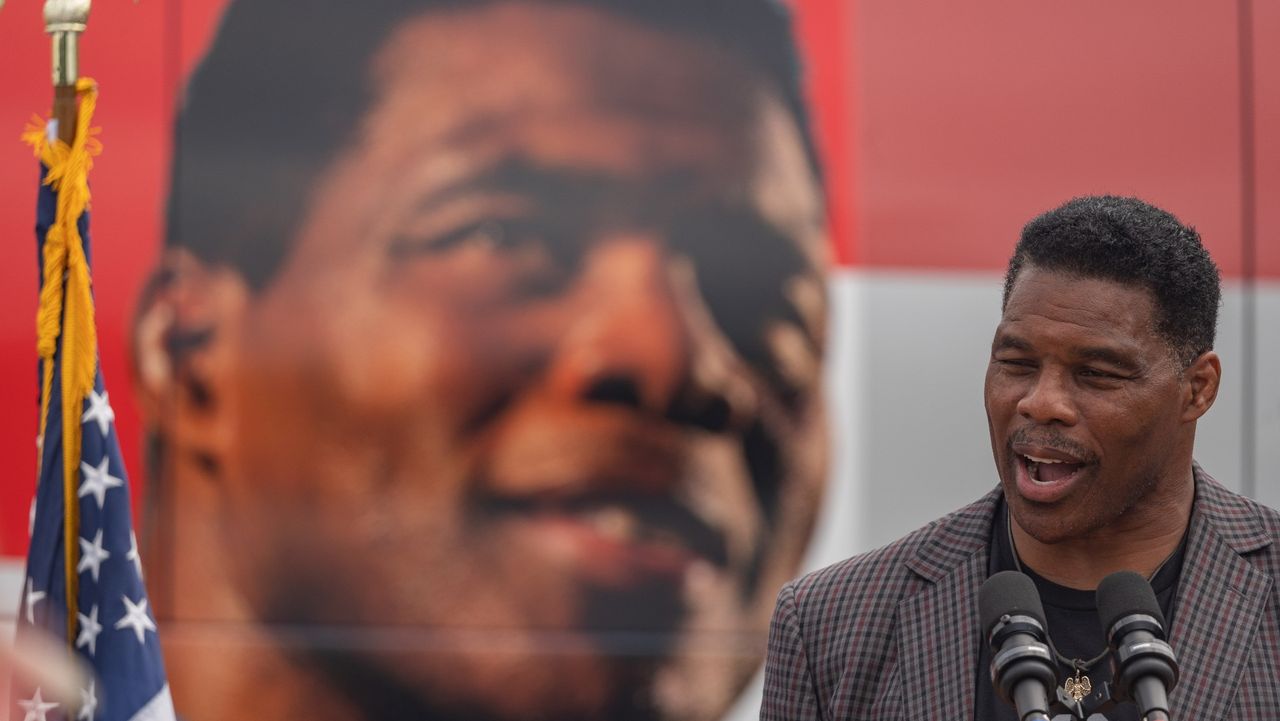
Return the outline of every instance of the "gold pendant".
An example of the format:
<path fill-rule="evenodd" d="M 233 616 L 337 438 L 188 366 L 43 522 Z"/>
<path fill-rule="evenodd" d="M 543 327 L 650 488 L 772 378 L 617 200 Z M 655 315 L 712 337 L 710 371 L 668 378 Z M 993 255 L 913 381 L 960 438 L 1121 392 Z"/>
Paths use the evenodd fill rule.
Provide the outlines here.
<path fill-rule="evenodd" d="M 1071 697 L 1074 702 L 1078 703 L 1092 692 L 1092 685 L 1089 676 L 1082 676 L 1079 668 L 1077 666 L 1075 678 L 1068 678 L 1064 683 L 1064 691 Z"/>

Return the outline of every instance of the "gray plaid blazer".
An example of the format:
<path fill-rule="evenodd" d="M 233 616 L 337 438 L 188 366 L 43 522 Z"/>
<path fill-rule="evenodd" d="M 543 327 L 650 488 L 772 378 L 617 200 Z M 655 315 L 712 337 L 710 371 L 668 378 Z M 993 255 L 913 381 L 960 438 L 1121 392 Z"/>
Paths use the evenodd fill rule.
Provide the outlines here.
<path fill-rule="evenodd" d="M 980 636 L 976 594 L 987 573 L 991 530 L 999 489 L 892 544 L 807 575 L 784 586 L 779 595 L 770 631 L 761 721 L 969 719 L 973 717 Z M 1181 678 L 1170 698 L 1174 721 L 1280 721 L 1280 611 L 1275 584 L 1280 572 L 1280 514 L 1224 488 L 1196 465 L 1196 498 L 1180 580 L 1170 641 L 1180 662 Z"/>

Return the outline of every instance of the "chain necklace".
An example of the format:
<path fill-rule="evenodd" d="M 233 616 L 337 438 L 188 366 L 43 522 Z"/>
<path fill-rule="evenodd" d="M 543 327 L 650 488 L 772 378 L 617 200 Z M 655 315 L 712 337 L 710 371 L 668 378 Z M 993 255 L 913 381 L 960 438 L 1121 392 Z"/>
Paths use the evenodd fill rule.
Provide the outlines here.
<path fill-rule="evenodd" d="M 1060 653 L 1051 638 L 1047 638 L 1049 647 L 1059 664 L 1074 672 L 1074 676 L 1066 679 L 1062 688 L 1077 704 L 1092 692 L 1092 683 L 1088 673 L 1109 654 L 1109 649 L 1105 646 L 1099 654 L 1088 660 L 1070 659 Z M 1013 536 L 1011 514 L 1006 506 L 1006 530 L 1016 569 L 1021 573 L 1027 573 L 1022 566 Z M 1177 552 L 1177 547 L 1161 562 L 1148 578 L 1148 582 L 1156 576 L 1165 565 Z"/>

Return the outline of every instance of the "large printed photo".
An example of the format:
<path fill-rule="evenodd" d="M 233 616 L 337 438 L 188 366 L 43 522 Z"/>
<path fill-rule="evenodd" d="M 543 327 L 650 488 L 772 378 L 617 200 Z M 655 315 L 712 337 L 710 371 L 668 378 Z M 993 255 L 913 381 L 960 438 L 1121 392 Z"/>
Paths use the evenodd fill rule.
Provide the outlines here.
<path fill-rule="evenodd" d="M 165 651 L 177 705 L 193 721 L 229 718 L 256 707 L 282 719 L 717 719 L 759 666 L 763 633 L 779 584 L 798 572 L 826 477 L 827 442 L 821 386 L 826 316 L 827 212 L 789 15 L 773 2 L 719 3 L 577 1 L 312 3 L 243 0 L 232 3 L 188 87 L 178 121 L 164 251 L 138 309 L 134 341 L 159 538 L 170 558 L 153 576 L 177 630 Z"/>

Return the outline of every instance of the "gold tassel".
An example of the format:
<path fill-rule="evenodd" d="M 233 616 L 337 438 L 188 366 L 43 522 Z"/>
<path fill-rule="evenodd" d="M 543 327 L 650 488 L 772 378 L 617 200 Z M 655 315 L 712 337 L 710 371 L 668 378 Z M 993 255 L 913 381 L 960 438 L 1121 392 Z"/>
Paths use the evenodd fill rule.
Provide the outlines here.
<path fill-rule="evenodd" d="M 91 275 L 77 221 L 89 207 L 90 197 L 87 179 L 94 157 L 102 151 L 96 130 L 89 127 L 96 104 L 97 84 L 89 78 L 80 78 L 76 87 L 80 102 L 75 138 L 70 146 L 59 140 L 49 141 L 44 123 L 37 118 L 21 135 L 48 169 L 45 180 L 58 194 L 55 218 L 43 245 L 43 281 L 37 313 L 37 351 L 43 363 L 40 434 L 43 443 L 53 381 L 53 361 L 60 335 L 62 343 L 60 388 L 62 397 L 66 573 L 68 616 L 68 643 L 75 643 L 78 606 L 78 551 L 79 507 L 76 481 L 80 464 L 81 442 L 81 418 L 84 399 L 93 390 L 97 364 L 97 349 Z"/>

